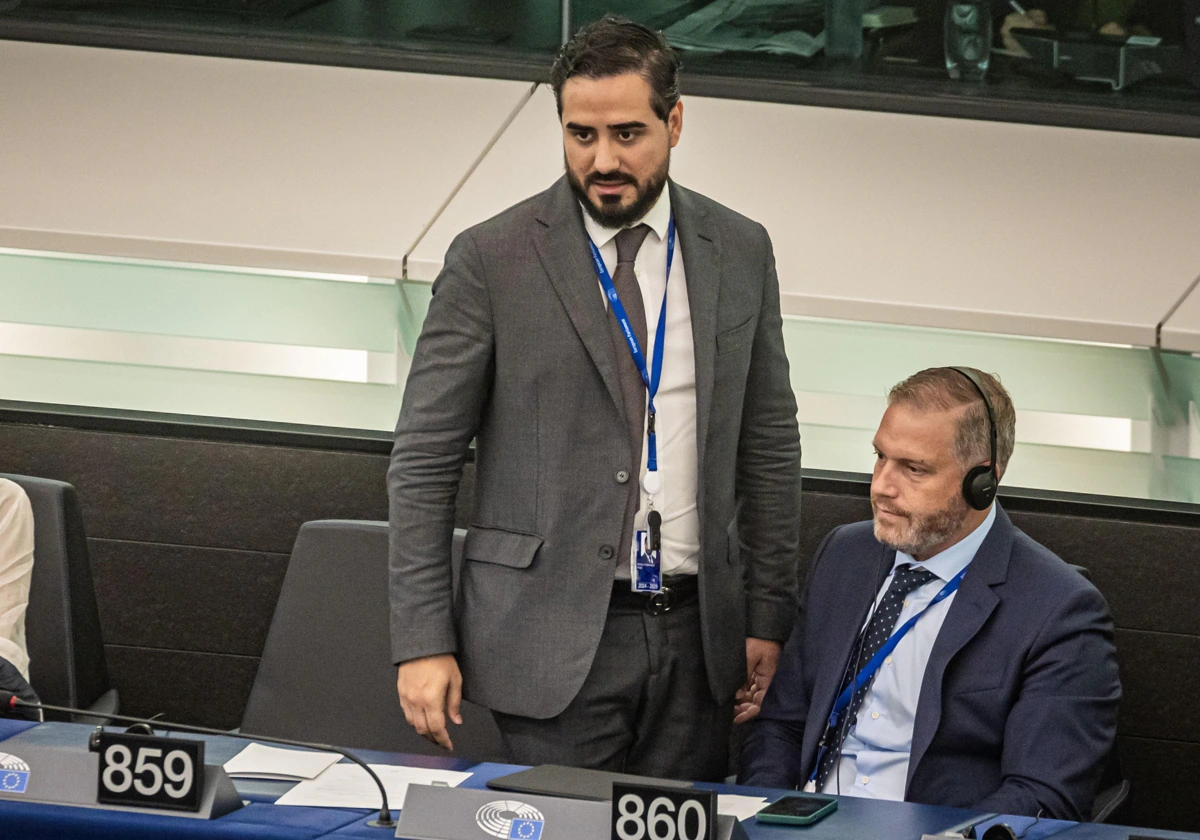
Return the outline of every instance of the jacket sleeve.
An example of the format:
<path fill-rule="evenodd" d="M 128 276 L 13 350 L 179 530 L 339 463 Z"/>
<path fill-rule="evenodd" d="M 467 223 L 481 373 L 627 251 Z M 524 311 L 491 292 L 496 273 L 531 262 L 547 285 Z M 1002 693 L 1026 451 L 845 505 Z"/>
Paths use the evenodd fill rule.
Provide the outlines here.
<path fill-rule="evenodd" d="M 483 264 L 470 231 L 460 234 L 448 249 L 443 269 L 433 285 L 433 296 L 414 353 L 404 393 L 388 475 L 389 513 L 389 580 L 392 656 L 395 663 L 430 655 L 457 652 L 453 618 L 451 552 L 456 498 L 469 445 L 477 432 L 491 386 L 493 365 L 493 322 Z"/>
<path fill-rule="evenodd" d="M 1087 585 L 1063 600 L 1046 620 L 1027 659 L 1020 693 L 1007 719 L 1001 763 L 1002 786 L 975 806 L 979 810 L 1016 814 L 1038 814 L 1055 819 L 1086 820 L 1089 816 L 1105 763 L 1115 743 L 1118 701 L 1121 693 L 1113 636 L 1113 626 L 1106 602 L 1097 590 Z"/>
<path fill-rule="evenodd" d="M 815 553 L 809 572 L 797 619 L 781 656 L 779 666 L 763 700 L 762 708 L 743 746 L 738 777 L 739 784 L 786 789 L 799 788 L 805 781 L 804 734 L 812 699 L 807 692 L 806 667 L 813 670 L 817 663 L 806 663 L 804 654 L 807 621 L 814 579 L 829 544 L 839 529 L 834 529 L 825 537 Z"/>
<path fill-rule="evenodd" d="M 739 507 L 738 529 L 747 571 L 747 634 L 752 637 L 784 642 L 795 622 L 801 479 L 801 452 L 796 403 L 790 381 L 789 366 L 784 347 L 778 278 L 769 236 L 762 230 L 764 245 L 764 289 L 745 390 L 737 460 L 736 491 Z"/>

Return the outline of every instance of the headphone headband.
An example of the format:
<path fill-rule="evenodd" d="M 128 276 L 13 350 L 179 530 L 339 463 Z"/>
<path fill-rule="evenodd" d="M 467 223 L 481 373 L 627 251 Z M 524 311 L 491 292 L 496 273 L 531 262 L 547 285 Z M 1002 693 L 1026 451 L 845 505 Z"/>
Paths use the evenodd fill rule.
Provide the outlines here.
<path fill-rule="evenodd" d="M 967 472 L 963 485 L 963 494 L 969 504 L 977 510 L 985 510 L 994 498 L 999 481 L 997 458 L 997 442 L 998 432 L 992 405 L 981 382 L 974 371 L 964 367 L 950 366 L 947 369 L 957 372 L 969 381 L 978 393 L 985 406 L 989 426 L 990 462 L 987 467 L 973 467 Z"/>

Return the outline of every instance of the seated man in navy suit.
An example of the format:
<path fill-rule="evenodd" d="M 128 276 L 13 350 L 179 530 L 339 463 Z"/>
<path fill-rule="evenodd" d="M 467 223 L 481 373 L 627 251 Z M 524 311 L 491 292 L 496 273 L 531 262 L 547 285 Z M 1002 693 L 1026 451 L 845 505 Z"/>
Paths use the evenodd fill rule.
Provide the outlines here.
<path fill-rule="evenodd" d="M 894 387 L 874 440 L 876 458 L 871 488 L 872 521 L 838 527 L 825 538 L 813 559 L 801 612 L 744 748 L 739 782 L 753 785 L 974 808 L 983 811 L 1078 820 L 1088 817 L 1115 734 L 1120 689 L 1109 610 L 1102 595 L 1070 566 L 1016 528 L 993 497 L 1013 449 L 1016 411 L 997 378 L 969 368 L 936 368 L 920 372 Z"/>

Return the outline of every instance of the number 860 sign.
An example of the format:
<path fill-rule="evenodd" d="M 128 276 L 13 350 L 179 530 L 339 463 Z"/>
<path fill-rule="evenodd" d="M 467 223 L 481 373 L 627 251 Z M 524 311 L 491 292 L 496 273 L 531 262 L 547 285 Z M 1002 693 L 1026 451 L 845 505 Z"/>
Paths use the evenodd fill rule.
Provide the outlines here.
<path fill-rule="evenodd" d="M 716 820 L 716 792 L 706 791 L 614 783 L 611 840 L 713 840 Z"/>

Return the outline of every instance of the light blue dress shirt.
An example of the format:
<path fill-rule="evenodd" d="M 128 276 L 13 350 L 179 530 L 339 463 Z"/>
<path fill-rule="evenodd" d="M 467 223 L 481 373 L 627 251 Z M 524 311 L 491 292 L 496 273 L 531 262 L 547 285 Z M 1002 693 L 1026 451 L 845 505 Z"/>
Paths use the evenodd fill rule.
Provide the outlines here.
<path fill-rule="evenodd" d="M 892 800 L 904 800 L 914 723 L 925 670 L 940 629 L 955 597 L 955 592 L 927 611 L 884 661 L 866 694 L 857 715 L 857 723 L 846 736 L 837 773 L 831 773 L 823 789 L 824 793 Z M 984 521 L 962 541 L 918 564 L 938 576 L 909 595 L 896 622 L 896 628 L 925 608 L 945 585 L 971 562 L 994 522 L 996 514 L 993 506 Z M 900 565 L 917 562 L 910 556 L 897 551 L 893 567 L 878 593 L 875 603 L 877 607 L 891 583 L 896 570 Z"/>

